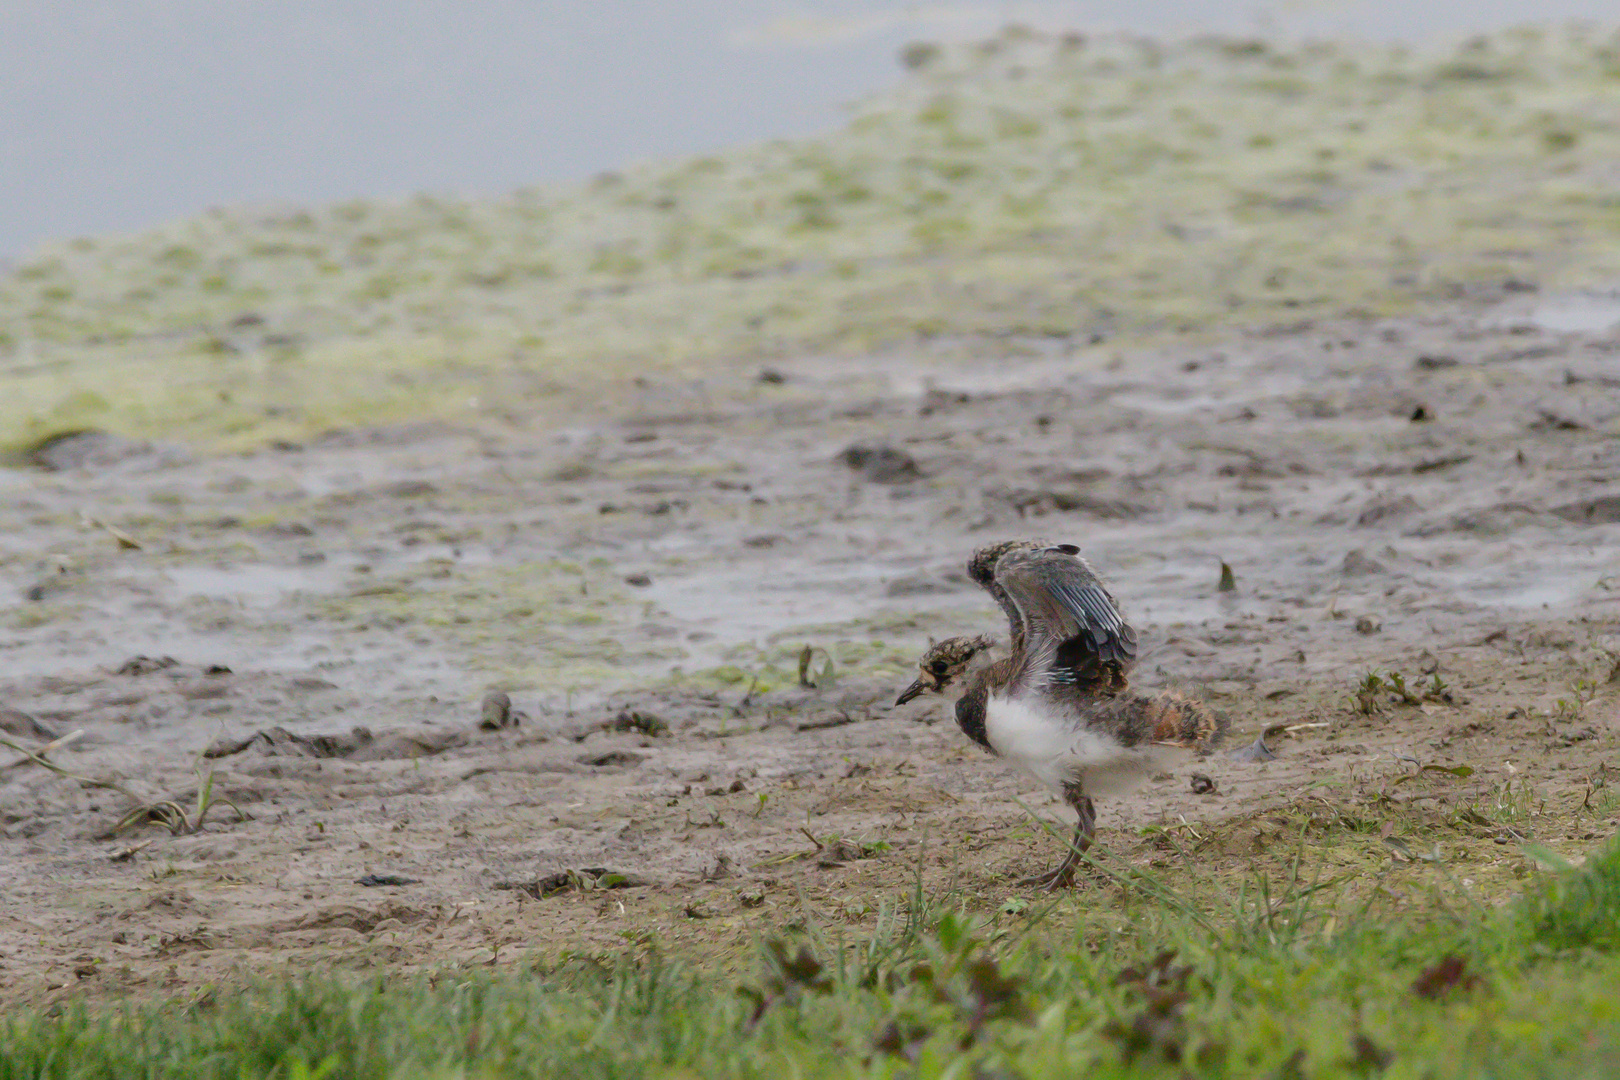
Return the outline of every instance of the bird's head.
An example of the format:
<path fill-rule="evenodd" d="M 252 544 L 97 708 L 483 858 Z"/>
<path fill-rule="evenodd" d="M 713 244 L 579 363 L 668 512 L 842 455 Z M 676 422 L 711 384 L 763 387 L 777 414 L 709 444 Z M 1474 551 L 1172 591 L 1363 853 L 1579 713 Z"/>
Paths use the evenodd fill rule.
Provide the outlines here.
<path fill-rule="evenodd" d="M 896 705 L 904 704 L 926 692 L 942 694 L 954 683 L 959 683 L 978 657 L 990 650 L 995 644 L 992 638 L 983 635 L 974 637 L 952 637 L 931 645 L 919 660 L 919 676 L 898 698 Z"/>

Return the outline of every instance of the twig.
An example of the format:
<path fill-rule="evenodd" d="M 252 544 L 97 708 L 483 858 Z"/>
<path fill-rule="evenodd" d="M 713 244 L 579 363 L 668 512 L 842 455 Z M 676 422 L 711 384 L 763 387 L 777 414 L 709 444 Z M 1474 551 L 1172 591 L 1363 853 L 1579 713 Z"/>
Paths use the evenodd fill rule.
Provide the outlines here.
<path fill-rule="evenodd" d="M 130 862 L 134 861 L 134 856 L 156 841 L 153 839 L 149 839 L 108 857 L 110 862 Z"/>
<path fill-rule="evenodd" d="M 119 548 L 138 550 L 143 549 L 141 543 L 125 531 L 89 515 L 82 515 L 82 520 L 85 525 L 102 529 L 115 539 Z"/>
<path fill-rule="evenodd" d="M 848 713 L 841 713 L 825 718 L 806 721 L 795 726 L 796 730 L 801 732 L 831 728 L 847 725 L 856 722 L 856 718 Z"/>
<path fill-rule="evenodd" d="M 66 778 L 74 780 L 88 787 L 108 789 L 119 793 L 136 802 L 141 802 L 140 797 L 115 781 L 90 777 L 70 772 L 59 765 L 44 758 L 40 754 L 6 738 L 0 736 L 0 744 L 24 754 L 27 760 L 34 762 Z"/>
<path fill-rule="evenodd" d="M 810 857 L 825 849 L 826 845 L 818 839 L 814 835 L 807 827 L 800 826 L 799 831 L 809 839 L 814 846 L 812 851 L 792 852 L 762 860 L 754 865 L 754 869 L 778 865 Z"/>
<path fill-rule="evenodd" d="M 31 752 L 26 750 L 22 751 L 26 756 L 9 763 L 5 768 L 16 768 L 32 763 L 38 763 L 40 758 L 52 751 L 68 745 L 77 740 L 84 735 L 84 731 L 80 729 L 58 738 Z"/>

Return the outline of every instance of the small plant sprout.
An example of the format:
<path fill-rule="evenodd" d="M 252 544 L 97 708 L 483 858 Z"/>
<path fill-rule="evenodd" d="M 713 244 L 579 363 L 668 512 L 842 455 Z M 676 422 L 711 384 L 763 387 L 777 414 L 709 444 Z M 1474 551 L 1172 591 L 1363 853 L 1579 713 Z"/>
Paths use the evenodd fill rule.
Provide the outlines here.
<path fill-rule="evenodd" d="M 1400 704 L 1409 705 L 1420 705 L 1423 699 L 1408 688 L 1404 677 L 1400 672 L 1389 671 L 1386 677 L 1386 685 L 1392 693 L 1398 699 Z"/>
<path fill-rule="evenodd" d="M 814 688 L 834 681 L 835 667 L 833 659 L 826 649 L 808 644 L 801 649 L 798 660 L 798 674 L 800 686 L 806 688 Z M 817 664 L 818 653 L 821 663 Z"/>
<path fill-rule="evenodd" d="M 1387 671 L 1381 674 L 1375 671 L 1368 671 L 1353 689 L 1351 703 L 1354 710 L 1363 715 L 1375 715 L 1387 704 L 1419 706 L 1426 702 L 1454 703 L 1448 686 L 1436 673 L 1429 682 L 1415 688 L 1408 686 L 1404 674 L 1394 671 Z"/>
<path fill-rule="evenodd" d="M 247 815 L 233 802 L 225 796 L 216 794 L 214 788 L 215 772 L 211 769 L 204 773 L 199 769 L 196 774 L 200 780 L 194 804 L 190 812 L 176 801 L 170 800 L 138 806 L 127 813 L 111 830 L 114 835 L 134 826 L 150 822 L 164 826 L 174 835 L 190 834 L 200 831 L 209 813 L 216 805 L 228 806 L 237 815 L 238 822 L 247 820 Z"/>
<path fill-rule="evenodd" d="M 1364 715 L 1373 715 L 1381 711 L 1382 693 L 1385 688 L 1384 680 L 1375 672 L 1368 671 L 1353 691 L 1352 700 L 1355 711 Z"/>

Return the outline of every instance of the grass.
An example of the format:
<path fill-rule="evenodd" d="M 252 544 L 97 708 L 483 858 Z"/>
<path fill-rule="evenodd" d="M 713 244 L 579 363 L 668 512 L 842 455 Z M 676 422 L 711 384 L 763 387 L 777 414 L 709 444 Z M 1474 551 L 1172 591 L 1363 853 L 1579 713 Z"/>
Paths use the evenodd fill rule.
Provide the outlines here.
<path fill-rule="evenodd" d="M 1046 917 L 1067 899 L 1030 905 L 997 929 L 918 891 L 885 909 L 873 932 L 852 943 L 828 928 L 807 926 L 792 940 L 764 939 L 758 976 L 738 980 L 647 948 L 609 962 L 569 959 L 507 973 L 463 969 L 354 984 L 323 977 L 206 993 L 182 1004 L 68 1005 L 0 1020 L 0 1079 L 60 1077 L 824 1077 L 1266 1076 L 1599 1077 L 1620 1069 L 1620 1005 L 1611 991 L 1620 972 L 1620 844 L 1612 842 L 1578 869 L 1541 850 L 1529 853 L 1552 868 L 1510 905 L 1480 906 L 1460 889 L 1425 918 L 1391 917 L 1373 899 L 1345 908 L 1331 882 L 1259 879 L 1218 899 L 1194 903 L 1140 870 L 1102 866 L 1098 872 L 1126 886 L 1122 908 L 1060 928 Z"/>

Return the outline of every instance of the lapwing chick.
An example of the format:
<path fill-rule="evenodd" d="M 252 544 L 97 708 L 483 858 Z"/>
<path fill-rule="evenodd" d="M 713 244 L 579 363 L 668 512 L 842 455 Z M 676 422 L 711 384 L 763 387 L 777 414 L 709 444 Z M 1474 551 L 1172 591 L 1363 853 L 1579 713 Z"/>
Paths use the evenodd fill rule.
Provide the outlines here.
<path fill-rule="evenodd" d="M 1095 810 L 1091 796 L 1119 793 L 1135 786 L 1161 766 L 1163 757 L 1173 750 L 1203 752 L 1218 743 L 1227 722 L 1198 701 L 1170 691 L 1149 695 L 1125 691 L 1125 674 L 1135 654 L 1135 636 L 1089 566 L 1071 545 L 1037 547 L 1022 543 L 1003 551 L 992 568 L 991 581 L 1019 621 L 1011 652 L 998 660 L 992 656 L 993 641 L 987 637 L 951 638 L 931 646 L 919 661 L 919 676 L 897 699 L 900 705 L 926 693 L 960 692 L 954 709 L 959 727 L 977 744 L 1023 769 L 1063 798 L 1078 816 L 1077 829 L 1063 861 L 1054 871 L 1020 883 L 1050 889 L 1071 884 L 1076 866 L 1095 838 Z"/>

